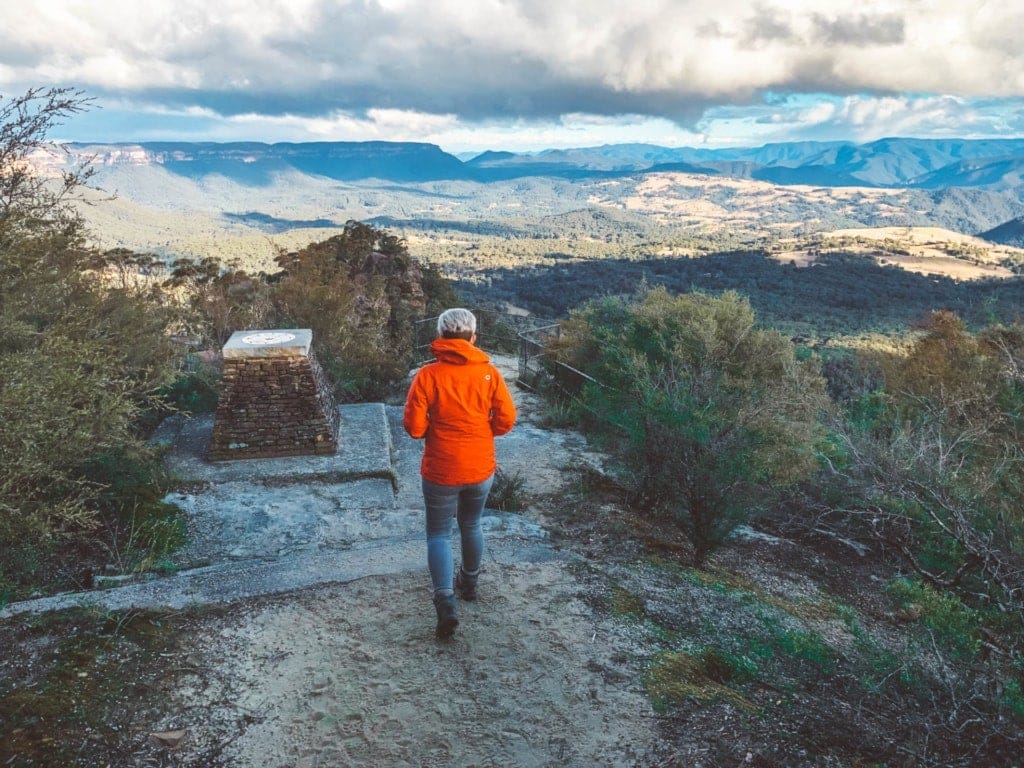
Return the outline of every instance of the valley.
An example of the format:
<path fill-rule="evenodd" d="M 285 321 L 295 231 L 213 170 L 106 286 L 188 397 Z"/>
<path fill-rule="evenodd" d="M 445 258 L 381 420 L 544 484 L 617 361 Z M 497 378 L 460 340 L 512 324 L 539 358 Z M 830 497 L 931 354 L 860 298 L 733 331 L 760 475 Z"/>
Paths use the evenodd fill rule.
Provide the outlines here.
<path fill-rule="evenodd" d="M 765 320 L 804 335 L 897 332 L 929 309 L 950 306 L 976 322 L 993 309 L 1008 319 L 1017 309 L 1024 258 L 1014 225 L 1024 213 L 1023 187 L 1001 183 L 934 189 L 910 185 L 909 177 L 933 175 L 972 152 L 1022 151 L 1015 142 L 931 146 L 928 153 L 910 139 L 859 147 L 796 144 L 707 154 L 631 145 L 522 155 L 490 152 L 464 162 L 429 145 L 159 145 L 70 148 L 68 156 L 50 155 L 40 166 L 53 172 L 72 162 L 92 161 L 96 189 L 88 190 L 79 206 L 96 246 L 152 253 L 167 264 L 178 258 L 210 258 L 251 273 L 276 271 L 275 256 L 336 235 L 350 219 L 366 222 L 404 238 L 413 257 L 437 265 L 471 303 L 521 306 L 545 316 L 559 316 L 592 296 L 633 290 L 642 282 L 667 285 L 673 290 L 738 290 L 750 296 Z M 757 178 L 799 173 L 821 183 L 785 184 Z M 831 265 L 832 272 L 786 276 L 787 269 Z M 903 186 L 880 186 L 879 180 L 902 182 Z"/>

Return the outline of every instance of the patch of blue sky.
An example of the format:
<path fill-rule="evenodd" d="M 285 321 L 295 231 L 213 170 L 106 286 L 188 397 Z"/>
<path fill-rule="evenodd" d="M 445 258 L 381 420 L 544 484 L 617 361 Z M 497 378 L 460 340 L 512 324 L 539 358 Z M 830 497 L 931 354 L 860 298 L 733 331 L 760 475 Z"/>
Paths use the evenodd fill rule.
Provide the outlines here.
<path fill-rule="evenodd" d="M 1024 136 L 1024 98 L 969 98 L 930 94 L 851 94 L 770 92 L 754 103 L 711 106 L 694 125 L 684 125 L 657 116 L 568 114 L 556 119 L 473 120 L 452 116 L 443 117 L 411 113 L 358 119 L 336 114 L 325 118 L 252 114 L 228 117 L 205 108 L 175 108 L 133 103 L 125 99 L 97 100 L 96 108 L 73 117 L 52 133 L 55 139 L 88 142 L 198 141 L 361 141 L 371 139 L 433 142 L 449 152 L 464 153 L 495 149 L 523 152 L 624 143 L 642 143 L 673 147 L 724 147 L 759 146 L 766 143 L 803 140 L 865 142 L 892 136 L 935 138 L 1014 138 Z"/>

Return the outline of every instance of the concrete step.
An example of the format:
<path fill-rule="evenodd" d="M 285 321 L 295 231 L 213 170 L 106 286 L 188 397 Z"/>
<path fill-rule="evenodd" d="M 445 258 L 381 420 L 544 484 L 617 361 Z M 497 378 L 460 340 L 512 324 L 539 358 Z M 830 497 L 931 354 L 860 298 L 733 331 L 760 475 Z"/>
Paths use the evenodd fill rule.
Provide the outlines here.
<path fill-rule="evenodd" d="M 10 604 L 0 611 L 0 619 L 77 608 L 90 608 L 106 611 L 167 608 L 180 609 L 195 606 L 230 603 L 258 596 L 276 594 L 327 583 L 343 583 L 372 576 L 382 576 L 422 570 L 425 585 L 429 584 L 425 543 L 422 538 L 367 542 L 343 551 L 322 551 L 312 554 L 267 561 L 245 561 L 217 564 L 103 590 L 62 594 Z M 489 536 L 485 551 L 485 565 L 533 563 L 570 559 L 568 555 L 555 551 L 540 539 L 515 536 Z"/>

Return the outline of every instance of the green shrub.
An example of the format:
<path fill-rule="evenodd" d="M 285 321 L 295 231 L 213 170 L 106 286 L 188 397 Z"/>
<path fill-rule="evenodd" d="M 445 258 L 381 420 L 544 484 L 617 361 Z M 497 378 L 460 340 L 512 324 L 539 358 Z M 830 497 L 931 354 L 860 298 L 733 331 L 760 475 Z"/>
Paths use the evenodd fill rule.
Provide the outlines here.
<path fill-rule="evenodd" d="M 176 365 L 167 332 L 175 317 L 169 298 L 139 281 L 128 279 L 128 267 L 147 261 L 124 251 L 101 253 L 85 247 L 83 225 L 66 201 L 88 174 L 71 174 L 55 187 L 22 170 L 27 157 L 42 144 L 44 132 L 58 119 L 81 108 L 82 102 L 65 90 L 53 89 L 0 103 L 0 367 L 0 452 L 5 466 L 0 478 L 0 560 L 7 589 L 26 590 L 33 582 L 57 580 L 60 560 L 72 571 L 86 567 L 76 560 L 109 544 L 101 539 L 102 526 L 134 509 L 155 504 L 159 489 L 153 469 L 154 458 L 144 451 L 138 428 L 143 416 L 160 405 L 158 391 L 172 380 Z"/>
<path fill-rule="evenodd" d="M 540 417 L 540 425 L 547 429 L 560 429 L 576 427 L 581 423 L 581 409 L 575 405 L 575 401 L 570 400 L 546 399 Z"/>
<path fill-rule="evenodd" d="M 216 377 L 210 373 L 202 371 L 192 371 L 179 374 L 175 380 L 169 385 L 160 390 L 160 397 L 166 402 L 168 406 L 176 410 L 194 414 L 211 413 L 216 410 L 219 393 L 219 383 Z"/>
<path fill-rule="evenodd" d="M 698 565 L 738 526 L 765 508 L 775 491 L 809 476 L 817 466 L 816 451 L 825 435 L 818 419 L 827 406 L 824 382 L 813 359 L 797 361 L 792 343 L 777 332 L 757 327 L 750 305 L 735 293 L 714 297 L 694 293 L 675 297 L 658 288 L 637 301 L 610 299 L 587 305 L 566 324 L 554 354 L 601 383 L 584 385 L 580 394 L 598 429 L 616 436 L 621 456 L 637 478 L 638 503 L 654 513 L 669 513 L 690 538 Z"/>
<path fill-rule="evenodd" d="M 788 655 L 824 668 L 831 668 L 835 660 L 835 652 L 825 644 L 820 634 L 812 631 L 794 630 L 788 630 L 781 631 L 774 639 L 779 649 Z"/>
<path fill-rule="evenodd" d="M 1006 682 L 1002 698 L 1002 702 L 1019 721 L 1024 721 L 1024 686 L 1019 679 L 1011 679 Z"/>
<path fill-rule="evenodd" d="M 836 430 L 842 443 L 839 473 L 828 480 L 843 486 L 848 494 L 840 506 L 868 513 L 851 519 L 871 520 L 871 535 L 884 539 L 924 581 L 958 598 L 973 609 L 995 609 L 1017 619 L 1017 628 L 1007 632 L 1017 647 L 1024 638 L 1024 572 L 1019 566 L 1024 550 L 1024 462 L 1024 389 L 1018 372 L 1024 368 L 1024 325 L 992 326 L 971 334 L 960 319 L 948 312 L 933 312 L 903 355 L 892 354 L 882 362 L 886 388 L 862 396 L 848 405 L 845 425 Z"/>
<path fill-rule="evenodd" d="M 119 514 L 108 519 L 104 526 L 107 533 L 106 559 L 122 573 L 142 572 L 147 570 L 166 571 L 175 569 L 168 557 L 186 543 L 186 522 L 181 510 L 174 505 L 157 501 L 147 504 L 139 504 L 132 508 L 121 507 Z"/>
<path fill-rule="evenodd" d="M 509 474 L 498 468 L 495 474 L 494 480 L 486 504 L 488 508 L 504 511 L 514 512 L 523 510 L 526 506 L 525 490 L 526 478 L 519 471 Z"/>
<path fill-rule="evenodd" d="M 926 583 L 903 578 L 892 581 L 886 590 L 895 599 L 899 601 L 905 614 L 918 617 L 941 640 L 959 656 L 970 659 L 976 656 L 981 646 L 981 623 L 979 614 L 967 606 L 953 594 L 940 592 Z"/>

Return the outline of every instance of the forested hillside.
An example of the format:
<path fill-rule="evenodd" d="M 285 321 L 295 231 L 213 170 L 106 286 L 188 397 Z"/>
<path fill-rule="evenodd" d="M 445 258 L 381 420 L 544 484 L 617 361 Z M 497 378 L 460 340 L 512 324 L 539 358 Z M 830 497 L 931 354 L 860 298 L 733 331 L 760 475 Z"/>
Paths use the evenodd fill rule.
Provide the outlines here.
<path fill-rule="evenodd" d="M 464 256 L 470 262 L 484 254 L 466 252 L 469 246 L 498 253 L 521 248 L 500 242 L 538 236 L 555 240 L 548 252 L 575 252 L 584 240 L 595 244 L 593 255 L 648 255 L 688 248 L 707 253 L 790 235 L 807 235 L 848 227 L 917 226 L 939 227 L 968 235 L 989 231 L 1024 214 L 1013 158 L 1021 151 L 1021 141 L 932 141 L 889 139 L 866 144 L 798 142 L 747 149 L 712 150 L 629 145 L 525 154 L 491 152 L 463 161 L 431 145 L 406 143 L 208 144 L 71 145 L 67 156 L 55 149 L 33 153 L 33 163 L 54 174 L 77 159 L 95 158 L 95 183 L 109 194 L 92 195 L 83 211 L 98 246 L 150 251 L 167 260 L 183 256 L 237 261 L 245 269 L 271 269 L 277 248 L 294 249 L 327 237 L 351 219 L 388 227 L 408 238 L 415 254 L 458 273 Z M 610 237 L 622 241 L 619 251 L 599 246 Z M 578 219 L 596 213 L 594 227 Z"/>
<path fill-rule="evenodd" d="M 812 337 L 904 332 L 930 311 L 943 308 L 955 312 L 975 326 L 996 319 L 1011 321 L 1021 314 L 1024 303 L 1024 279 L 959 282 L 947 277 L 925 276 L 838 251 L 822 255 L 808 268 L 777 260 L 764 251 L 737 251 L 712 254 L 699 258 L 602 259 L 561 263 L 556 259 L 528 268 L 490 269 L 485 280 L 457 282 L 459 289 L 482 304 L 501 300 L 550 317 L 560 317 L 586 301 L 603 296 L 632 294 L 643 286 L 663 286 L 674 292 L 735 290 L 750 298 L 762 321 L 796 335 Z"/>

